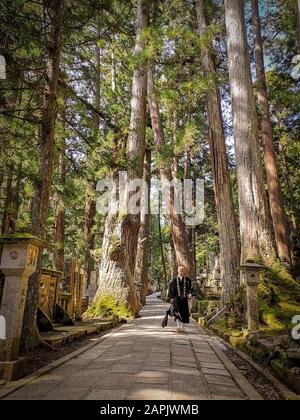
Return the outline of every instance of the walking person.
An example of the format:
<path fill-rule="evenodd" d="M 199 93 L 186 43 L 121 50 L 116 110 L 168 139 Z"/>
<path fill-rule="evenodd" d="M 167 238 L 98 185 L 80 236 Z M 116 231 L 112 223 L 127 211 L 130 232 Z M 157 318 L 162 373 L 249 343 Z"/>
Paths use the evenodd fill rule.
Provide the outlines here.
<path fill-rule="evenodd" d="M 192 282 L 190 278 L 186 276 L 187 272 L 186 268 L 183 266 L 178 266 L 178 274 L 176 278 L 171 281 L 169 286 L 168 297 L 171 301 L 174 306 L 176 314 L 175 318 L 177 325 L 176 333 L 180 333 L 184 332 L 184 328 L 185 324 L 189 324 L 190 320 L 189 302 L 192 298 Z"/>

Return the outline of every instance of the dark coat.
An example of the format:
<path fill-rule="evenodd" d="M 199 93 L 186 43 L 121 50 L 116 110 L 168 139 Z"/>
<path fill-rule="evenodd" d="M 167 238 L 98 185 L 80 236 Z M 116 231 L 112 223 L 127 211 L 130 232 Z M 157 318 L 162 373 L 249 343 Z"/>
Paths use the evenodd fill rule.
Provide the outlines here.
<path fill-rule="evenodd" d="M 175 320 L 178 319 L 184 323 L 189 323 L 190 314 L 189 312 L 188 295 L 192 293 L 192 283 L 191 278 L 185 277 L 186 281 L 186 293 L 184 296 L 184 282 L 182 279 L 179 283 L 180 294 L 177 285 L 177 277 L 170 282 L 169 287 L 168 297 L 173 303 L 175 310 L 176 315 L 175 316 Z"/>

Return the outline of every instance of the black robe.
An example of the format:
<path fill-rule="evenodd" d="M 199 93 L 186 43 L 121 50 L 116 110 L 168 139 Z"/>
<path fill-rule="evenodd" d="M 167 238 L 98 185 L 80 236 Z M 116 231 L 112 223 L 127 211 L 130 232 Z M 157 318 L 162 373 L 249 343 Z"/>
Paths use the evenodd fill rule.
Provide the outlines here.
<path fill-rule="evenodd" d="M 192 282 L 190 278 L 186 277 L 186 296 L 184 296 L 184 280 L 179 280 L 180 296 L 178 292 L 177 282 L 177 278 L 173 279 L 170 283 L 169 287 L 168 298 L 174 301 L 174 307 L 176 308 L 176 312 L 179 315 L 174 318 L 179 320 L 184 323 L 189 323 L 190 314 L 189 312 L 188 295 L 192 293 Z"/>

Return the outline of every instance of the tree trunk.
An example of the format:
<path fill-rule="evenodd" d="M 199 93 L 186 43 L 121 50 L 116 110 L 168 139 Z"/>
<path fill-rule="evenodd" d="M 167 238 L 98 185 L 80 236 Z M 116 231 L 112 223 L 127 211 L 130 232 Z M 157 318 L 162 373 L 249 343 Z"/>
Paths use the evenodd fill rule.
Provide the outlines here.
<path fill-rule="evenodd" d="M 45 89 L 42 115 L 40 139 L 40 179 L 36 192 L 31 215 L 31 224 L 33 233 L 43 239 L 45 238 L 46 228 L 52 181 L 53 163 L 54 141 L 55 128 L 57 113 L 57 90 L 59 75 L 60 58 L 63 23 L 63 0 L 53 0 L 51 3 L 44 1 L 45 14 L 47 18 L 51 32 L 50 39 L 46 36 L 44 42 L 48 49 L 47 53 L 48 55 L 45 70 Z M 38 303 L 39 279 L 41 271 L 41 256 L 40 254 L 37 270 L 29 280 L 23 327 L 23 343 L 28 350 L 34 347 L 38 344 L 36 319 Z"/>
<path fill-rule="evenodd" d="M 100 265 L 100 280 L 99 287 L 96 298 L 102 293 L 108 293 L 114 296 L 119 300 L 125 301 L 129 309 L 137 316 L 139 307 L 134 280 L 134 274 L 138 240 L 138 236 L 140 225 L 140 214 L 129 214 L 128 211 L 124 214 L 119 212 L 109 215 L 107 219 L 102 251 L 102 257 Z M 147 84 L 147 61 L 141 57 L 146 45 L 146 41 L 144 37 L 144 32 L 149 24 L 149 5 L 147 0 L 137 0 L 137 14 L 136 25 L 137 33 L 136 38 L 135 55 L 137 59 L 133 77 L 130 127 L 126 153 L 127 161 L 129 162 L 128 181 L 142 178 L 145 152 Z M 124 193 L 125 197 L 125 203 L 128 203 L 132 196 L 127 188 Z M 114 183 L 117 179 L 114 175 Z"/>
<path fill-rule="evenodd" d="M 170 232 L 170 264 L 171 278 L 175 278 L 177 275 L 177 260 L 175 248 L 173 242 L 172 232 Z"/>
<path fill-rule="evenodd" d="M 163 269 L 163 275 L 164 283 L 163 285 L 166 290 L 168 286 L 167 270 L 166 265 L 166 264 L 163 240 L 162 232 L 161 219 L 161 198 L 159 195 L 158 200 L 159 200 L 158 205 L 158 210 L 159 208 L 158 215 L 158 225 L 159 241 L 160 245 L 161 261 Z M 159 282 L 160 287 L 160 289 L 162 285 Z"/>
<path fill-rule="evenodd" d="M 6 184 L 5 193 L 5 200 L 3 210 L 2 223 L 1 230 L 1 234 L 7 234 L 9 229 L 9 215 L 11 211 L 11 208 L 13 200 L 12 188 L 13 180 L 13 169 L 9 167 Z"/>
<path fill-rule="evenodd" d="M 294 192 L 287 163 L 284 149 L 279 142 L 279 154 L 281 170 L 284 180 L 286 184 L 287 196 L 287 207 L 289 211 L 289 216 L 290 216 L 292 232 L 290 237 L 291 241 L 293 269 L 293 273 L 296 278 L 299 274 L 300 268 L 300 263 L 299 246 L 300 242 L 299 227 L 300 226 L 299 219 L 297 212 L 297 201 L 295 198 Z"/>
<path fill-rule="evenodd" d="M 16 177 L 16 182 L 12 192 L 12 197 L 11 210 L 8 216 L 7 225 L 8 223 L 8 234 L 14 234 L 16 231 L 16 227 L 20 210 L 22 191 L 23 184 L 22 161 L 19 165 L 18 171 Z"/>
<path fill-rule="evenodd" d="M 66 150 L 65 139 L 61 142 L 63 143 L 59 154 L 59 190 L 60 188 L 56 209 L 56 217 L 54 237 L 55 248 L 54 253 L 54 264 L 57 271 L 63 271 L 64 269 L 65 249 L 64 251 L 65 237 L 65 209 L 64 198 L 66 179 Z"/>
<path fill-rule="evenodd" d="M 280 183 L 277 165 L 276 155 L 273 138 L 273 132 L 270 114 L 266 80 L 261 29 L 258 0 L 252 0 L 252 17 L 254 37 L 255 47 L 255 56 L 256 70 L 258 85 L 258 98 L 262 119 L 262 136 L 264 148 L 264 157 L 267 177 L 270 207 L 278 252 L 280 258 L 292 266 L 290 241 Z"/>
<path fill-rule="evenodd" d="M 88 181 L 87 187 L 85 207 L 85 220 L 83 229 L 85 246 L 85 255 L 84 259 L 85 271 L 88 286 L 90 284 L 91 272 L 94 271 L 95 266 L 95 262 L 90 252 L 95 249 L 95 235 L 93 232 L 93 228 L 95 224 L 96 208 L 96 181 L 92 179 Z M 94 96 L 93 100 L 95 109 L 100 111 L 101 93 L 101 50 L 97 44 L 95 50 L 95 66 L 96 70 L 94 80 Z M 93 117 L 93 134 L 95 139 L 97 139 L 99 132 L 100 118 L 98 113 L 94 112 Z M 93 171 L 93 168 L 89 169 Z M 99 35 L 100 37 L 100 30 Z"/>
<path fill-rule="evenodd" d="M 288 164 L 287 164 L 285 151 L 280 142 L 279 145 L 279 151 L 280 165 L 284 180 L 285 180 L 286 184 L 288 200 L 287 206 L 289 210 L 292 228 L 295 232 L 299 230 L 299 226 L 300 224 L 297 215 L 297 201 L 295 198 L 293 187 L 288 168 Z"/>
<path fill-rule="evenodd" d="M 235 293 L 240 283 L 240 277 L 237 269 L 240 262 L 240 247 L 239 243 L 237 221 L 233 202 L 232 187 L 230 178 L 229 165 L 227 154 L 219 88 L 218 83 L 215 79 L 216 68 L 214 58 L 212 54 L 208 48 L 203 47 L 202 56 L 202 63 L 206 76 L 213 78 L 211 86 L 207 94 L 207 107 L 209 131 L 209 136 L 214 182 L 215 195 L 217 214 L 219 229 L 220 255 L 222 290 L 224 300 L 226 300 Z M 205 0 L 197 0 L 196 5 L 198 24 L 200 35 L 204 35 L 207 29 L 207 21 L 205 11 Z"/>
<path fill-rule="evenodd" d="M 96 209 L 96 181 L 90 180 L 87 186 L 86 200 L 85 205 L 85 216 L 84 231 L 85 253 L 85 271 L 88 285 L 90 283 L 90 279 L 91 273 L 94 269 L 94 260 L 90 252 L 95 249 L 95 235 L 93 232 L 93 228 L 95 223 Z"/>
<path fill-rule="evenodd" d="M 135 274 L 135 279 L 140 288 L 140 302 L 143 307 L 146 303 L 146 298 L 148 290 L 149 274 L 149 232 L 150 210 L 150 199 L 151 177 L 151 151 L 148 147 L 145 157 L 144 170 L 144 179 L 147 185 L 147 191 L 142 194 L 144 194 L 142 199 L 145 205 L 145 210 L 148 212 L 142 211 L 141 216 L 141 223 L 139 233 L 137 255 L 136 259 Z"/>
<path fill-rule="evenodd" d="M 296 0 L 297 16 L 297 41 L 298 51 L 300 55 L 300 0 Z"/>
<path fill-rule="evenodd" d="M 233 111 L 233 119 L 238 185 L 242 258 L 242 262 L 251 259 L 258 259 L 268 263 L 274 260 L 276 256 L 274 241 L 266 194 L 264 186 L 265 182 L 259 143 L 259 137 L 258 122 L 251 76 L 249 53 L 247 47 L 246 29 L 244 15 L 244 1 L 238 0 L 225 0 L 225 14 L 229 61 L 229 73 Z"/>
<path fill-rule="evenodd" d="M 174 193 L 170 194 L 169 211 L 169 217 L 174 247 L 176 252 L 177 264 L 186 266 L 191 277 L 195 282 L 195 270 L 193 257 L 189 247 L 189 239 L 187 234 L 185 222 L 182 214 L 176 214 L 175 210 Z M 151 117 L 154 136 L 154 140 L 157 153 L 160 154 L 162 149 L 165 145 L 165 141 L 163 129 L 155 87 L 152 69 L 149 69 L 148 76 L 148 87 Z M 172 169 L 166 167 L 162 164 L 159 169 L 161 178 L 162 181 L 167 184 L 173 182 Z"/>

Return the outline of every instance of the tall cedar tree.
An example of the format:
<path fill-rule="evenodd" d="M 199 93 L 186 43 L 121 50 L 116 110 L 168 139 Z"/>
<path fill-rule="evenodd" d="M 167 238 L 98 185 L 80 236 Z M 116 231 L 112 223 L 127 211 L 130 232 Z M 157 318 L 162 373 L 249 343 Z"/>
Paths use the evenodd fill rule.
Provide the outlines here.
<path fill-rule="evenodd" d="M 229 62 L 229 74 L 233 112 L 233 121 L 238 184 L 241 242 L 241 257 L 243 262 L 249 259 L 257 259 L 267 262 L 273 261 L 276 255 L 266 193 L 264 186 L 264 174 L 260 150 L 258 122 L 254 93 L 252 84 L 249 53 L 247 44 L 246 29 L 244 13 L 244 0 L 225 0 L 225 14 Z"/>
<path fill-rule="evenodd" d="M 207 106 L 210 146 L 214 179 L 216 205 L 219 229 L 220 247 L 220 257 L 221 277 L 223 288 L 223 298 L 226 300 L 233 295 L 239 286 L 239 275 L 237 269 L 240 262 L 240 246 L 237 231 L 237 221 L 234 208 L 232 190 L 226 146 L 221 104 L 220 94 L 216 77 L 216 67 L 214 57 L 211 51 L 212 46 L 203 48 L 202 63 L 206 77 L 212 77 L 212 84 L 207 94 Z M 196 5 L 198 24 L 200 35 L 205 36 L 208 27 L 205 9 L 205 0 L 197 0 Z"/>

